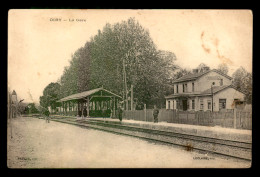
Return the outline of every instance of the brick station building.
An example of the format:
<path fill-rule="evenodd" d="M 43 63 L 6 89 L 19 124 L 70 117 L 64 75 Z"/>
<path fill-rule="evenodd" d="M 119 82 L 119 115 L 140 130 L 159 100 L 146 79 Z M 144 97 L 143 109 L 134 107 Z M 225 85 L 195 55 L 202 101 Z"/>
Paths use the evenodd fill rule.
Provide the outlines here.
<path fill-rule="evenodd" d="M 171 109 L 185 111 L 209 111 L 219 111 L 225 109 L 233 109 L 239 105 L 244 105 L 244 100 L 245 94 L 240 91 L 236 89 L 232 86 L 232 78 L 227 75 L 222 73 L 215 69 L 211 70 L 207 67 L 200 70 L 194 69 L 192 74 L 188 74 L 178 79 L 173 82 L 173 94 L 166 96 L 166 109 Z"/>

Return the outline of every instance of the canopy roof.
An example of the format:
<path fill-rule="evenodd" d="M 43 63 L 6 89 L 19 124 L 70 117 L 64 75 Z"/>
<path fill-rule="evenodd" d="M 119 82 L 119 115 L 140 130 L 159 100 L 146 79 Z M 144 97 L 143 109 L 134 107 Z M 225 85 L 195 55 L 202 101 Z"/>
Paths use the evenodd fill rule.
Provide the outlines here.
<path fill-rule="evenodd" d="M 99 88 L 95 89 L 79 93 L 68 96 L 61 99 L 56 102 L 61 102 L 73 100 L 83 99 L 84 98 L 94 94 L 100 91 L 102 91 L 106 92 L 111 95 L 122 99 L 122 97 L 107 90 L 103 88 Z"/>

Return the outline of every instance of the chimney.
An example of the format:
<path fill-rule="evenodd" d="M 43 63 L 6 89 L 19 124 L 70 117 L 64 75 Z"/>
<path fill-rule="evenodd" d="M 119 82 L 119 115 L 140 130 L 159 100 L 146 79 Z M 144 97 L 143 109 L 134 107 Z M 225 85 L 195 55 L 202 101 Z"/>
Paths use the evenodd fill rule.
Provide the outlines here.
<path fill-rule="evenodd" d="M 198 69 L 193 69 L 193 71 L 192 69 L 193 73 L 198 73 Z"/>
<path fill-rule="evenodd" d="M 203 67 L 203 72 L 207 71 L 211 68 L 208 67 Z"/>

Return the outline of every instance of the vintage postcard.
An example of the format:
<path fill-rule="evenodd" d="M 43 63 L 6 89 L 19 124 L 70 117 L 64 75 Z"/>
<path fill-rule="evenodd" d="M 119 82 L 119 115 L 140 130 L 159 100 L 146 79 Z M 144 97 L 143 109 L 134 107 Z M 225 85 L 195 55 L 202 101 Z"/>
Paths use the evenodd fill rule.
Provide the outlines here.
<path fill-rule="evenodd" d="M 32 9 L 11 9 L 8 13 L 8 100 L 7 167 L 12 169 L 21 168 L 189 168 L 250 168 L 252 157 L 252 58 L 253 12 L 249 10 L 177 10 L 173 9 L 143 10 L 118 10 L 108 9 L 98 10 L 88 9 L 72 10 L 54 9 L 50 10 Z"/>

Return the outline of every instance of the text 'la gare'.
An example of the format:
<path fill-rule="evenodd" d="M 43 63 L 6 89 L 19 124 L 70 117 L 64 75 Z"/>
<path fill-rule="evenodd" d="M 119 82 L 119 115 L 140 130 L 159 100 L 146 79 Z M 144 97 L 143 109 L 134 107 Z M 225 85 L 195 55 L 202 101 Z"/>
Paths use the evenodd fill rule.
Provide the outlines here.
<path fill-rule="evenodd" d="M 55 22 L 67 21 L 72 22 L 86 22 L 86 19 L 75 19 L 71 18 L 73 19 L 69 18 L 67 19 L 57 18 L 50 18 L 50 21 Z"/>

